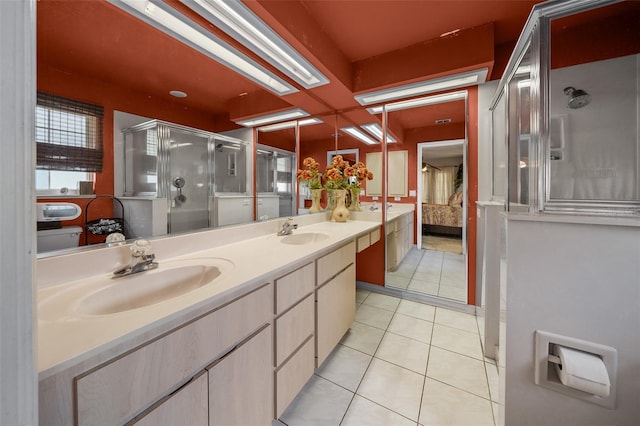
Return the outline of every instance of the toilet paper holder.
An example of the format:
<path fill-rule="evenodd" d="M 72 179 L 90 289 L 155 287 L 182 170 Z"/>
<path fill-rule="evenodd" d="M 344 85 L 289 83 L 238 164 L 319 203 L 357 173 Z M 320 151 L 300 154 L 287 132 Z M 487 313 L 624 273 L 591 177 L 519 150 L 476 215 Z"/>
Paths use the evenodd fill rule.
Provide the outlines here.
<path fill-rule="evenodd" d="M 615 348 L 595 343 L 538 330 L 535 333 L 535 363 L 534 380 L 537 385 L 580 399 L 609 408 L 615 408 L 616 400 L 617 365 L 617 352 Z"/>

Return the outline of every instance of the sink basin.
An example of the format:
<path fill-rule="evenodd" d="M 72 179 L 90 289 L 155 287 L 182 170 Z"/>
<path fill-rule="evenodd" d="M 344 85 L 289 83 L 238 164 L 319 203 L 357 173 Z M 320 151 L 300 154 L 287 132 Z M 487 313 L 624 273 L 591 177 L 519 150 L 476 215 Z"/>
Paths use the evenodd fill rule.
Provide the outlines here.
<path fill-rule="evenodd" d="M 294 233 L 290 235 L 283 237 L 280 241 L 285 244 L 296 245 L 302 245 L 320 242 L 330 237 L 328 234 L 316 232 L 306 232 L 304 233 Z"/>
<path fill-rule="evenodd" d="M 51 317 L 59 316 L 62 311 L 70 311 L 85 315 L 104 315 L 124 312 L 157 304 L 175 298 L 204 287 L 215 284 L 218 279 L 235 266 L 229 260 L 216 258 L 206 258 L 175 261 L 159 262 L 159 268 L 116 279 L 107 276 L 90 279 L 75 284 L 53 296 L 42 301 L 39 305 L 40 318 L 45 320 Z"/>

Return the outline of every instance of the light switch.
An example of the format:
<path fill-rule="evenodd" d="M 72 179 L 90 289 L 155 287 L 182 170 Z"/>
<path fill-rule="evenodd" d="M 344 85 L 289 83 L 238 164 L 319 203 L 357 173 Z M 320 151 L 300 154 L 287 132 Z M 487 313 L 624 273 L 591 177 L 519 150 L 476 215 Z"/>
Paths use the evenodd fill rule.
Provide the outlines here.
<path fill-rule="evenodd" d="M 409 192 L 409 196 L 411 197 L 415 197 L 417 194 L 416 190 L 410 190 Z"/>

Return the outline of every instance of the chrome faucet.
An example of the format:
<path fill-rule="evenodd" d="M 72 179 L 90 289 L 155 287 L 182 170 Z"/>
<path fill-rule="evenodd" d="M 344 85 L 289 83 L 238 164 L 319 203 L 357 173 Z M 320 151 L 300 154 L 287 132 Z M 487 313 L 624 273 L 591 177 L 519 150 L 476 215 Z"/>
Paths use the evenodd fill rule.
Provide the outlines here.
<path fill-rule="evenodd" d="M 298 225 L 294 223 L 293 222 L 293 218 L 289 217 L 283 224 L 282 227 L 277 233 L 278 236 L 282 236 L 289 235 L 293 232 L 294 229 L 297 229 Z"/>
<path fill-rule="evenodd" d="M 150 248 L 150 244 L 148 240 L 141 239 L 135 241 L 130 248 L 132 255 L 131 260 L 129 264 L 113 272 L 112 278 L 117 278 L 127 276 L 157 268 L 160 265 L 154 261 L 155 255 L 151 253 L 147 254 L 147 252 Z"/>

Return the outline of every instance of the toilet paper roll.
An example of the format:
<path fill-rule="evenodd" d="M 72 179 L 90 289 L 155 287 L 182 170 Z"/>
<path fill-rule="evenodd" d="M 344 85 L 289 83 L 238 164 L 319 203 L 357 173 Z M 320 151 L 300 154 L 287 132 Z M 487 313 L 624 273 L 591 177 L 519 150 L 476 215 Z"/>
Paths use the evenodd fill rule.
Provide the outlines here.
<path fill-rule="evenodd" d="M 556 354 L 560 359 L 560 364 L 556 364 L 556 370 L 560 380 L 563 385 L 602 397 L 609 397 L 610 389 L 610 382 L 608 373 L 605 365 L 601 358 L 597 355 L 570 348 L 560 346 L 556 346 Z"/>

